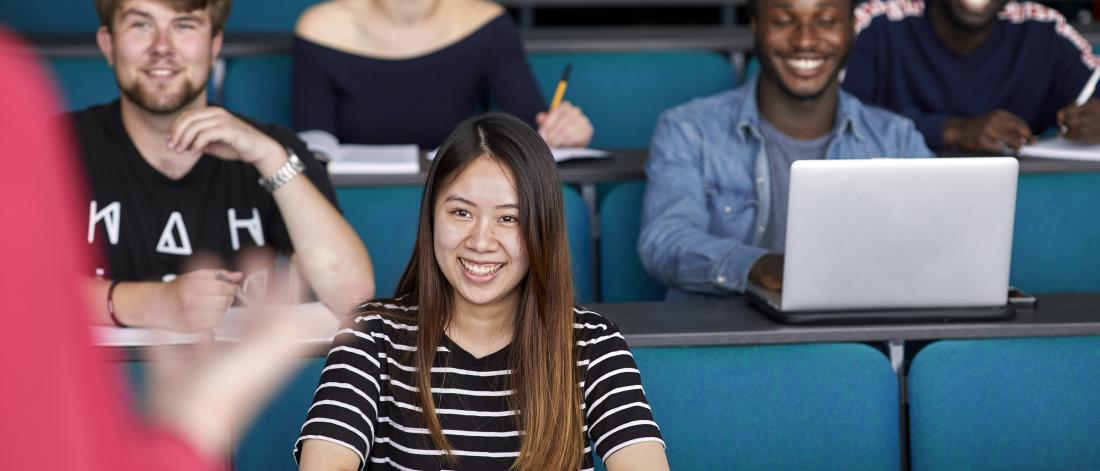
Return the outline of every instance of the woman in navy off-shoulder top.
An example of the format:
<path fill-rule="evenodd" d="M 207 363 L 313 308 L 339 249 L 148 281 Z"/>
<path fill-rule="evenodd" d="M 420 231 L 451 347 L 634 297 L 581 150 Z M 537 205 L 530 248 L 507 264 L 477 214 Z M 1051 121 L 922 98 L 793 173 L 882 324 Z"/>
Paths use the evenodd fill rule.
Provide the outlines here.
<path fill-rule="evenodd" d="M 299 20 L 293 46 L 293 126 L 298 130 L 324 130 L 345 143 L 382 144 L 416 144 L 423 148 L 434 148 L 457 123 L 481 110 L 494 106 L 535 126 L 551 146 L 586 146 L 592 137 L 592 126 L 578 108 L 566 103 L 547 114 L 545 102 L 529 69 L 515 25 L 499 5 L 479 0 L 411 0 L 370 2 L 363 0 L 331 0 L 307 10 Z"/>

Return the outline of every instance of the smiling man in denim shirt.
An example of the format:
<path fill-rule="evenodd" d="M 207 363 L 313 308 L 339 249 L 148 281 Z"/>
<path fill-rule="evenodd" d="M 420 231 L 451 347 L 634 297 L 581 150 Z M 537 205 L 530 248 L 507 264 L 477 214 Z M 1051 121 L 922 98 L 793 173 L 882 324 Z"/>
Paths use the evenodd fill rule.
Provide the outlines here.
<path fill-rule="evenodd" d="M 790 163 L 796 160 L 889 157 L 934 157 L 910 120 L 880 109 L 866 106 L 838 88 L 838 75 L 849 54 L 853 37 L 853 0 L 752 0 L 749 4 L 751 24 L 763 72 L 735 90 L 689 102 L 662 113 L 656 128 L 646 169 L 647 184 L 638 249 L 643 264 L 651 275 L 670 287 L 668 300 L 688 298 L 688 292 L 717 295 L 743 292 L 749 281 L 770 289 L 781 289 Z"/>

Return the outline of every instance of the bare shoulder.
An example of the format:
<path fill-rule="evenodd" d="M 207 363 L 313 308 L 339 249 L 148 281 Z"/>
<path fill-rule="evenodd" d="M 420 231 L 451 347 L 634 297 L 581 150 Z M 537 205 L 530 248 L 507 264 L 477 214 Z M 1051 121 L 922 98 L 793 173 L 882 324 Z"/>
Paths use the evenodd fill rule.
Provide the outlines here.
<path fill-rule="evenodd" d="M 354 32 L 353 11 L 354 7 L 345 0 L 329 0 L 314 5 L 305 10 L 298 18 L 294 31 L 299 37 L 315 42 L 328 45 L 338 45 L 346 40 Z"/>

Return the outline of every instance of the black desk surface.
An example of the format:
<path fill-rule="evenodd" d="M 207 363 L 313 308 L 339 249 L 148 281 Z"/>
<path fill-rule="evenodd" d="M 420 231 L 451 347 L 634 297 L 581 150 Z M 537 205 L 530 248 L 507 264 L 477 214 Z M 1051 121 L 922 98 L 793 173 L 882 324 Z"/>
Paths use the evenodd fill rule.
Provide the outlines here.
<path fill-rule="evenodd" d="M 835 342 L 872 342 L 898 340 L 927 340 L 973 338 L 1071 336 L 1100 335 L 1100 293 L 1056 293 L 1038 296 L 1038 306 L 1034 309 L 1018 309 L 1015 319 L 1001 322 L 873 325 L 798 326 L 780 324 L 770 320 L 740 296 L 720 300 L 689 303 L 634 303 L 596 304 L 589 307 L 618 323 L 631 347 L 729 345 Z"/>
<path fill-rule="evenodd" d="M 598 159 L 582 159 L 563 162 L 558 165 L 559 174 L 564 184 L 592 184 L 602 182 L 633 180 L 645 180 L 644 165 L 649 150 L 643 149 L 615 151 L 611 157 Z M 417 186 L 423 184 L 430 163 L 422 158 L 420 174 L 382 175 L 375 174 L 343 175 L 331 175 L 334 186 L 382 186 L 386 185 Z M 1020 174 L 1029 174 L 1077 172 L 1100 172 L 1100 161 L 1084 161 L 1026 158 L 1020 160 Z"/>

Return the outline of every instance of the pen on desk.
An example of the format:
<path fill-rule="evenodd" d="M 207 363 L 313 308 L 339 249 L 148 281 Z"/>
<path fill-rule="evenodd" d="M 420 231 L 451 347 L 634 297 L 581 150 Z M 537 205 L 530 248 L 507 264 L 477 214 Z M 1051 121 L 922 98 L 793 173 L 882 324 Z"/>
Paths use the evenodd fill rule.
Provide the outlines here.
<path fill-rule="evenodd" d="M 559 106 L 563 99 L 571 70 L 571 63 L 567 63 L 560 79 L 556 87 L 549 109 L 552 110 Z"/>
<path fill-rule="evenodd" d="M 1082 106 L 1091 98 L 1095 91 L 1098 80 L 1100 80 L 1100 66 L 1097 66 L 1093 71 L 1090 77 L 1074 102 L 1077 107 Z M 1060 129 L 1062 135 L 1069 131 L 1064 125 Z"/>

